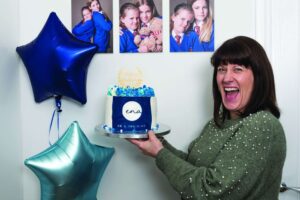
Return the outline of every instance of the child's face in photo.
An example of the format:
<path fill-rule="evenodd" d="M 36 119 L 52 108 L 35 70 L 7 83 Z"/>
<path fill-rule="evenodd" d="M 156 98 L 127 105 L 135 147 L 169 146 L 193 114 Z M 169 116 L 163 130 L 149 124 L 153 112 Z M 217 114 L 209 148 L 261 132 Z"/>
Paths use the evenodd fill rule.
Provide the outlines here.
<path fill-rule="evenodd" d="M 83 19 L 85 21 L 93 19 L 92 18 L 92 14 L 90 10 L 86 9 L 84 9 L 82 13 Z"/>
<path fill-rule="evenodd" d="M 195 16 L 194 16 L 197 21 L 203 21 L 207 18 L 208 14 L 208 6 L 206 2 L 206 0 L 198 0 L 194 2 L 192 6 L 194 13 Z"/>
<path fill-rule="evenodd" d="M 177 15 L 172 14 L 172 20 L 174 24 L 173 27 L 173 31 L 178 34 L 183 33 L 187 30 L 189 26 L 193 19 L 193 13 L 192 13 L 188 10 L 182 9 L 181 11 L 180 9 Z"/>
<path fill-rule="evenodd" d="M 139 22 L 139 12 L 138 10 L 130 9 L 131 10 L 127 10 L 125 14 L 125 15 L 126 16 L 121 18 L 121 22 L 125 25 L 125 27 L 131 30 L 136 30 L 138 28 Z"/>
<path fill-rule="evenodd" d="M 93 1 L 91 4 L 90 9 L 93 11 L 100 11 L 100 3 L 99 5 L 98 1 Z"/>
<path fill-rule="evenodd" d="M 139 8 L 140 14 L 140 18 L 141 22 L 146 24 L 149 23 L 149 22 L 152 18 L 152 13 L 151 8 L 147 5 L 141 5 Z"/>

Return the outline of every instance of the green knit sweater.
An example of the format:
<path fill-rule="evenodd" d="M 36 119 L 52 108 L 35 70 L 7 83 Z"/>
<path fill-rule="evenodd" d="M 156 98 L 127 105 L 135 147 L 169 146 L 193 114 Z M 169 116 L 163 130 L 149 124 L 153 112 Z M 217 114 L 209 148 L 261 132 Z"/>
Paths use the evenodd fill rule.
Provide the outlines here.
<path fill-rule="evenodd" d="M 283 129 L 279 121 L 269 112 L 265 111 L 261 111 L 247 117 L 236 120 L 227 120 L 222 128 L 218 128 L 212 120 L 207 123 L 200 136 L 193 141 L 189 147 L 188 154 L 174 148 L 168 142 L 164 142 L 164 147 L 158 154 L 156 158 L 156 163 L 158 167 L 165 175 L 174 189 L 180 194 L 182 199 L 213 200 L 274 200 L 278 199 L 279 190 L 284 162 L 286 153 L 286 143 Z"/>

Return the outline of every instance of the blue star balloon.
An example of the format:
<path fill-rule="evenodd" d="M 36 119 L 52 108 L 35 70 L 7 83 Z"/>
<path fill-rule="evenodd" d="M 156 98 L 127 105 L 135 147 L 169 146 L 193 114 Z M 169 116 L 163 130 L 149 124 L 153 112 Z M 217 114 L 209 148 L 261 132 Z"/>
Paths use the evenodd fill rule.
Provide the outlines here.
<path fill-rule="evenodd" d="M 87 100 L 86 95 L 86 79 L 88 66 L 92 58 L 97 51 L 97 46 L 91 43 L 81 41 L 72 35 L 65 27 L 53 11 L 49 16 L 46 23 L 36 39 L 25 45 L 16 48 L 17 53 L 19 54 L 28 72 L 34 95 L 35 102 L 41 102 L 51 97 L 58 96 L 65 96 L 85 104 Z"/>
<path fill-rule="evenodd" d="M 27 166 L 36 174 L 40 181 L 41 189 L 41 199 L 44 200 L 84 200 L 82 199 L 92 200 L 96 200 L 97 191 L 100 181 L 109 162 L 114 153 L 114 148 L 103 147 L 91 144 L 79 126 L 77 122 L 73 122 L 61 138 L 54 144 L 42 152 L 32 157 L 25 160 L 25 165 Z"/>

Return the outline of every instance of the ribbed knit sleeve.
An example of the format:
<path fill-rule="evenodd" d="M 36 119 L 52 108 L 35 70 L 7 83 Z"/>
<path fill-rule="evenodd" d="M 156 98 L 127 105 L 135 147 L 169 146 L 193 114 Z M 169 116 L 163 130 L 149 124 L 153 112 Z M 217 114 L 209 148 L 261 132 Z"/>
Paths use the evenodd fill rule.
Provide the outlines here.
<path fill-rule="evenodd" d="M 182 159 L 185 160 L 187 159 L 187 155 L 189 155 L 187 153 L 179 150 L 173 147 L 168 141 L 164 140 L 163 143 L 164 148 L 169 150 L 173 154 Z"/>
<path fill-rule="evenodd" d="M 222 129 L 218 128 L 212 123 L 196 141 L 190 150 L 187 160 L 182 159 L 174 154 L 166 148 L 162 149 L 156 157 L 156 163 L 159 169 L 164 173 L 175 190 L 181 195 L 182 199 L 207 199 L 216 200 L 221 199 L 244 200 L 251 199 L 260 200 L 277 199 L 283 164 L 285 157 L 285 139 L 283 130 L 278 120 L 267 112 L 261 112 L 245 118 Z"/>

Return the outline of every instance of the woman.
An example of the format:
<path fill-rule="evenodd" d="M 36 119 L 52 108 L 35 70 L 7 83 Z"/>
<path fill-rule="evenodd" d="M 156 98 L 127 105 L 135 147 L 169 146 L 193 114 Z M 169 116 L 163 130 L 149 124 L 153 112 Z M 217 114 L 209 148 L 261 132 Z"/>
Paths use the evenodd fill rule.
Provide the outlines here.
<path fill-rule="evenodd" d="M 86 42 L 90 42 L 94 32 L 94 25 L 92 21 L 92 13 L 88 6 L 84 6 L 81 10 L 82 19 L 72 30 L 72 32 L 77 38 Z"/>
<path fill-rule="evenodd" d="M 197 34 L 199 38 L 199 40 L 202 44 L 205 52 L 206 51 L 214 51 L 214 24 L 212 10 L 210 3 L 210 0 L 188 0 L 188 4 L 192 7 L 194 14 L 195 19 L 191 26 L 190 25 L 190 30 L 194 30 Z M 204 50 L 199 49 L 198 51 L 202 51 Z"/>
<path fill-rule="evenodd" d="M 110 47 L 109 43 L 110 41 L 110 32 L 112 29 L 112 23 L 105 13 L 103 11 L 99 0 L 89 0 L 89 2 L 87 3 L 89 7 L 93 12 L 92 16 L 95 28 L 94 38 L 94 42 L 98 47 L 98 52 L 101 53 L 106 53 Z"/>
<path fill-rule="evenodd" d="M 286 152 L 286 143 L 283 129 L 278 119 L 280 115 L 276 100 L 274 78 L 271 65 L 264 50 L 255 40 L 242 36 L 231 39 L 222 44 L 212 56 L 211 62 L 214 67 L 213 84 L 214 108 L 214 118 L 207 123 L 199 136 L 190 144 L 188 153 L 181 152 L 173 147 L 166 141 L 160 142 L 153 132 L 149 132 L 149 139 L 145 141 L 132 139 L 131 142 L 136 145 L 146 154 L 155 157 L 158 168 L 162 171 L 176 191 L 181 195 L 182 199 L 208 199 L 260 200 L 273 200 L 278 199 L 278 195 Z"/>

